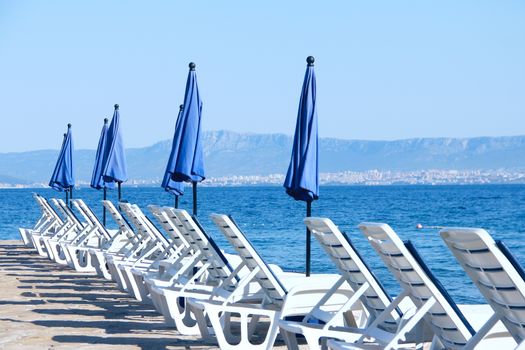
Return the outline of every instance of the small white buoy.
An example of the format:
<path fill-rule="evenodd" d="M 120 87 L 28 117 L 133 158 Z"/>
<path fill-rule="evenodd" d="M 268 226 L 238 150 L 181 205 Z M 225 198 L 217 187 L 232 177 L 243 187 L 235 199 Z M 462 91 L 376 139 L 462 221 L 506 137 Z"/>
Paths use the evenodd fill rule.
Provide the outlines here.
<path fill-rule="evenodd" d="M 416 229 L 422 229 L 423 227 L 423 225 L 419 223 L 416 225 Z"/>

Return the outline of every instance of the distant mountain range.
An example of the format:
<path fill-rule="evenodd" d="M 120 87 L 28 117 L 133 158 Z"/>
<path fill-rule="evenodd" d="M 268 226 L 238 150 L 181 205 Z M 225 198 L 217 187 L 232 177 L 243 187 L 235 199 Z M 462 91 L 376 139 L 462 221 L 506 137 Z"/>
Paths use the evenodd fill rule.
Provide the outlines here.
<path fill-rule="evenodd" d="M 389 170 L 405 171 L 431 169 L 483 170 L 492 169 L 525 169 L 525 136 L 505 137 L 451 138 L 423 138 L 389 141 L 346 140 L 331 138 L 321 138 L 319 145 L 320 167 L 321 172 L 362 171 L 377 169 L 382 171 Z M 291 152 L 292 136 L 280 134 L 256 134 L 225 131 L 210 131 L 203 134 L 206 170 L 208 177 L 215 177 L 239 175 L 258 175 L 281 174 L 286 172 Z M 0 183 L 13 183 L 22 184 L 47 182 L 50 176 L 58 154 L 58 150 L 41 150 L 36 151 L 13 153 L 0 153 Z M 130 179 L 150 181 L 161 179 L 171 147 L 171 140 L 165 140 L 145 148 L 131 148 L 127 150 L 128 171 Z M 75 155 L 76 179 L 85 182 L 90 180 L 95 154 L 95 150 L 77 150 Z"/>

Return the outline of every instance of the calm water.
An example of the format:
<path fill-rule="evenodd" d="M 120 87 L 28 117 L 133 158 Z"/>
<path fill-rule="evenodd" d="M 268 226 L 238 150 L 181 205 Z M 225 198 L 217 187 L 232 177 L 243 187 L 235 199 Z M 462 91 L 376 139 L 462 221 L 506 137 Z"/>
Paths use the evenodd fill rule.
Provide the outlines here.
<path fill-rule="evenodd" d="M 391 294 L 396 294 L 399 288 L 379 259 L 356 228 L 361 221 L 376 221 L 389 223 L 402 238 L 412 240 L 427 263 L 458 303 L 482 303 L 481 296 L 464 274 L 442 242 L 436 230 L 415 230 L 417 222 L 425 225 L 481 227 L 487 229 L 495 238 L 505 240 L 520 261 L 525 261 L 525 185 L 488 185 L 483 186 L 400 186 L 378 187 L 321 187 L 321 200 L 313 204 L 313 215 L 330 217 L 343 230 L 347 232 Z M 204 226 L 225 250 L 230 251 L 225 240 L 209 220 L 209 214 L 213 212 L 232 214 L 262 256 L 270 263 L 275 263 L 287 270 L 303 271 L 304 262 L 304 228 L 302 221 L 306 206 L 288 197 L 280 187 L 240 187 L 236 188 L 199 188 L 199 217 Z M 0 239 L 19 239 L 17 227 L 31 227 L 39 215 L 39 211 L 31 196 L 32 190 L 0 190 Z M 123 188 L 123 197 L 130 202 L 137 203 L 143 208 L 148 204 L 172 205 L 173 197 L 157 188 Z M 312 268 L 314 272 L 336 272 L 330 262 L 317 244 L 313 241 Z M 75 196 L 83 198 L 101 217 L 101 192 L 86 188 L 75 191 Z M 191 209 L 191 193 L 181 199 L 181 208 Z M 38 190 L 39 193 L 47 197 L 64 195 L 50 190 Z M 109 199 L 115 199 L 116 194 L 111 191 Z"/>

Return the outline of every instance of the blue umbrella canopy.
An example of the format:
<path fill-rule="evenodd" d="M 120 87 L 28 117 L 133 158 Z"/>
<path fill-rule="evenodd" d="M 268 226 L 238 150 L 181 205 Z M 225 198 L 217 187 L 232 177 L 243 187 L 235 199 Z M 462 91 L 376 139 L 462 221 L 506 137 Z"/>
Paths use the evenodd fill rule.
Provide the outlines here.
<path fill-rule="evenodd" d="M 310 55 L 307 59 L 308 63 L 303 83 L 298 112 L 291 159 L 284 184 L 287 193 L 295 199 L 308 202 L 318 199 L 319 191 L 318 143 L 318 129 L 316 99 L 316 82 L 313 64 L 315 59 Z"/>
<path fill-rule="evenodd" d="M 194 63 L 190 63 L 190 69 L 187 80 L 183 108 L 177 122 L 172 148 L 166 171 L 171 174 L 171 179 L 178 182 L 199 182 L 205 179 L 203 156 L 200 127 L 202 111 L 202 102 L 200 98 L 198 89 Z"/>
<path fill-rule="evenodd" d="M 104 183 L 119 183 L 124 182 L 128 179 L 124 146 L 120 129 L 120 124 L 119 105 L 116 103 L 112 120 L 107 132 L 106 158 L 104 161 L 102 175 Z"/>
<path fill-rule="evenodd" d="M 106 186 L 102 177 L 102 173 L 104 166 L 104 159 L 107 158 L 107 152 L 106 154 L 107 145 L 108 119 L 105 117 L 97 149 L 93 171 L 90 186 L 98 190 L 102 189 Z"/>
<path fill-rule="evenodd" d="M 68 124 L 68 129 L 63 139 L 62 146 L 51 178 L 49 184 L 50 187 L 58 191 L 62 191 L 67 190 L 73 187 L 75 182 L 73 172 L 73 150 L 74 152 L 71 128 L 71 124 Z"/>
<path fill-rule="evenodd" d="M 178 182 L 171 179 L 172 174 L 168 169 L 170 162 L 172 158 L 172 154 L 171 153 L 169 158 L 167 167 L 160 187 L 164 188 L 168 192 L 174 195 L 179 196 L 184 194 L 184 186 L 182 182 Z M 175 134 L 179 127 L 179 126 L 183 109 L 183 105 L 180 105 L 179 111 L 176 122 L 175 127 Z M 175 148 L 174 144 L 176 139 L 174 134 L 172 146 L 172 150 Z"/>

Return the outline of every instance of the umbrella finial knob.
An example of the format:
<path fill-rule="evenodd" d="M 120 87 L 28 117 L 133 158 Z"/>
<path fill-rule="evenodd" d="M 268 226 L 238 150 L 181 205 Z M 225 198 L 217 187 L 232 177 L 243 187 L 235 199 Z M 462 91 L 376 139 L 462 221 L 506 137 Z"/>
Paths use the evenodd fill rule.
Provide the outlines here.
<path fill-rule="evenodd" d="M 104 118 L 104 124 L 107 124 L 108 122 L 108 118 Z"/>
<path fill-rule="evenodd" d="M 190 62 L 189 65 L 190 70 L 193 71 L 195 70 L 196 64 L 194 62 Z"/>
<path fill-rule="evenodd" d="M 182 103 L 179 107 L 181 111 L 183 110 L 184 106 Z"/>
<path fill-rule="evenodd" d="M 306 60 L 308 64 L 308 66 L 313 66 L 315 61 L 314 57 L 312 56 L 308 56 Z"/>
<path fill-rule="evenodd" d="M 71 128 L 72 125 L 69 123 L 67 125 L 68 129 Z"/>
<path fill-rule="evenodd" d="M 114 106 L 115 110 L 118 110 L 119 108 L 119 104 L 115 104 Z"/>

